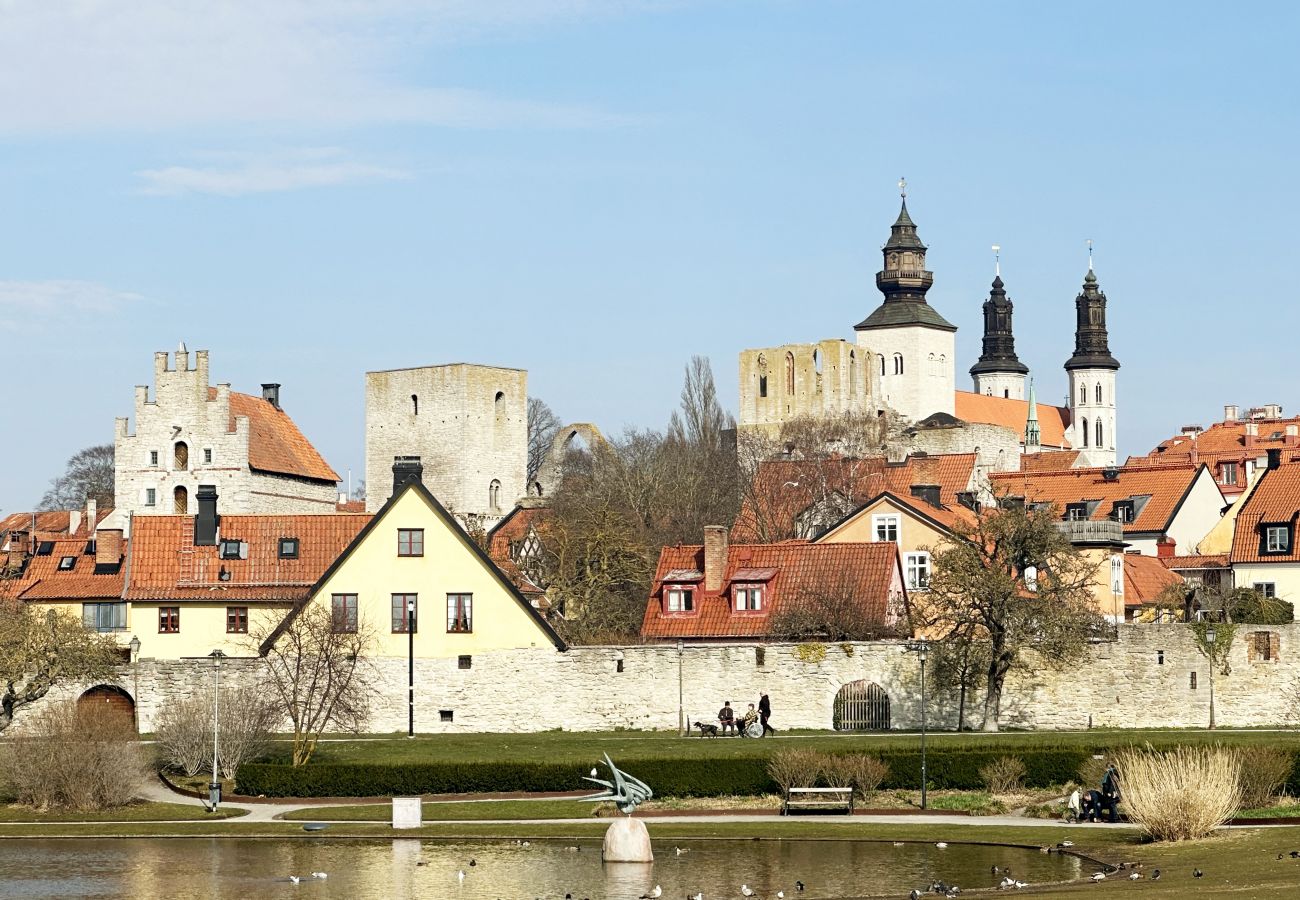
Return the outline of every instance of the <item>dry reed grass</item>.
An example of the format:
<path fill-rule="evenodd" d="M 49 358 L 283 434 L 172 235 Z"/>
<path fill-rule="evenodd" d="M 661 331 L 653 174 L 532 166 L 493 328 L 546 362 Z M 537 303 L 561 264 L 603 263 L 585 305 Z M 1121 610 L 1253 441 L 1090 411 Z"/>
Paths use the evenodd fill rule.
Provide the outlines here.
<path fill-rule="evenodd" d="M 1148 749 L 1128 748 L 1115 753 L 1124 808 L 1130 820 L 1140 825 L 1153 840 L 1177 841 L 1201 838 L 1232 818 L 1240 807 L 1242 758 L 1239 750 L 1219 746 L 1205 747 L 1180 747 L 1167 751 L 1156 751 Z"/>

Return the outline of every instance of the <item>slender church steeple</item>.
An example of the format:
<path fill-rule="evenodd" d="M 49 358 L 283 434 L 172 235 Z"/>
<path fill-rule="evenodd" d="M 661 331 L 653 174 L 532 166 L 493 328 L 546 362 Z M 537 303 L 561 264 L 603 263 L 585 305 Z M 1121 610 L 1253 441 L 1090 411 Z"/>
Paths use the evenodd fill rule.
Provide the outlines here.
<path fill-rule="evenodd" d="M 1025 453 L 1036 453 L 1041 451 L 1041 432 L 1036 410 L 1036 400 L 1032 377 L 1029 381 L 1028 398 L 1028 409 L 1024 441 Z"/>
<path fill-rule="evenodd" d="M 1089 241 L 1089 265 L 1082 289 L 1076 298 L 1076 328 L 1074 353 L 1064 364 L 1069 380 L 1071 422 L 1069 433 L 1070 445 L 1079 450 L 1085 466 L 1111 466 L 1116 464 L 1116 411 L 1117 371 L 1121 365 L 1110 352 L 1106 319 L 1107 297 L 1099 288 L 1092 262 L 1091 241 Z"/>
<path fill-rule="evenodd" d="M 983 304 L 984 327 L 981 357 L 969 371 L 974 381 L 974 392 L 990 396 L 1023 399 L 1025 377 L 1029 369 L 1018 358 L 1015 351 L 1012 321 L 1014 304 L 1007 296 L 1000 274 L 1000 259 L 995 262 L 995 275 L 989 297 Z M 993 245 L 994 254 L 999 254 L 1000 246 Z"/>

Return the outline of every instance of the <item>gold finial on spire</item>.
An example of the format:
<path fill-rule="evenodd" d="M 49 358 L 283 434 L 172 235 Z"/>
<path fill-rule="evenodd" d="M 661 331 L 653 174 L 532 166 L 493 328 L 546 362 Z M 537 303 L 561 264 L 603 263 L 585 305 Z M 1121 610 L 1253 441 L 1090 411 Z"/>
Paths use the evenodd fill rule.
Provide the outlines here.
<path fill-rule="evenodd" d="M 900 194 L 903 200 L 907 199 L 906 198 L 906 190 L 907 184 L 905 178 L 900 177 L 898 184 L 900 190 Z"/>
<path fill-rule="evenodd" d="M 991 246 L 995 256 L 995 276 L 1000 276 L 1000 245 L 996 244 Z"/>

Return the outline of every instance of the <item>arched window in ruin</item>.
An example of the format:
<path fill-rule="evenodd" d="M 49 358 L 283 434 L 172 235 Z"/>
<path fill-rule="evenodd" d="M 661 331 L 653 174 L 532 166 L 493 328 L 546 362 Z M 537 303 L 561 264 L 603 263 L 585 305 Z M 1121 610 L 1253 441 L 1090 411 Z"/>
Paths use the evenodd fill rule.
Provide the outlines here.
<path fill-rule="evenodd" d="M 413 415 L 418 416 L 419 414 L 419 404 L 418 395 L 412 394 L 410 397 L 412 404 L 412 411 Z"/>
<path fill-rule="evenodd" d="M 1082 434 L 1083 445 L 1085 448 L 1089 446 L 1089 425 L 1088 421 L 1085 417 L 1081 422 L 1082 426 L 1081 430 Z"/>
<path fill-rule="evenodd" d="M 188 469 L 188 445 L 184 442 L 177 442 L 174 446 L 174 470 L 183 471 Z"/>
<path fill-rule="evenodd" d="M 793 396 L 795 389 L 795 362 L 793 353 L 788 351 L 786 354 L 785 363 L 786 393 Z"/>
<path fill-rule="evenodd" d="M 764 398 L 768 396 L 767 375 L 759 375 L 759 396 Z"/>
<path fill-rule="evenodd" d="M 500 496 L 501 484 L 499 480 L 493 479 L 489 486 L 489 511 L 496 513 L 501 511 L 500 502 Z"/>
<path fill-rule="evenodd" d="M 904 373 L 904 365 L 902 353 L 895 353 L 893 359 L 893 371 L 895 375 L 900 375 Z"/>
<path fill-rule="evenodd" d="M 814 348 L 813 355 L 813 362 L 814 370 L 817 374 L 821 374 L 822 370 L 821 359 L 819 351 Z"/>
<path fill-rule="evenodd" d="M 888 694 L 878 684 L 864 680 L 857 680 L 844 685 L 836 695 L 833 707 L 833 728 L 837 731 L 886 731 L 890 729 L 890 700 Z"/>
<path fill-rule="evenodd" d="M 886 362 L 884 354 L 879 354 L 880 375 L 885 377 L 886 373 Z"/>
<path fill-rule="evenodd" d="M 188 494 L 187 489 L 183 486 L 176 486 L 173 491 L 174 507 L 174 513 L 180 515 L 184 515 L 188 514 Z"/>

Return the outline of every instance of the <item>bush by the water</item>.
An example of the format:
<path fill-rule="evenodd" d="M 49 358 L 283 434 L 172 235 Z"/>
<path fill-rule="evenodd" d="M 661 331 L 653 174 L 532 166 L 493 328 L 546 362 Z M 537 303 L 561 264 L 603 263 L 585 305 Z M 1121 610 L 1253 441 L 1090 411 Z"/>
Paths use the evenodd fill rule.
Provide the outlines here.
<path fill-rule="evenodd" d="M 139 742 L 131 721 L 102 703 L 79 706 L 72 702 L 52 705 L 31 715 L 30 725 L 23 733 L 7 739 L 0 751 L 0 779 L 18 802 L 41 810 L 58 808 L 91 811 L 128 805 L 136 798 L 148 771 L 148 752 Z"/>
<path fill-rule="evenodd" d="M 1242 758 L 1239 750 L 1225 747 L 1183 747 L 1165 751 L 1132 748 L 1119 751 L 1115 755 L 1125 810 L 1130 820 L 1137 823 L 1155 840 L 1178 841 L 1203 837 L 1232 818 L 1240 807 Z"/>
<path fill-rule="evenodd" d="M 889 775 L 889 766 L 876 757 L 863 754 L 830 754 L 810 749 L 778 750 L 768 762 L 768 772 L 782 794 L 792 787 L 811 787 L 820 786 L 853 788 L 856 796 L 867 802 Z"/>
<path fill-rule="evenodd" d="M 1295 760 L 1292 754 L 1270 747 L 1247 747 L 1241 749 L 1241 806 L 1251 808 L 1268 806 L 1280 793 L 1291 777 Z"/>
<path fill-rule="evenodd" d="M 979 773 L 981 780 L 990 792 L 995 795 L 1017 793 L 1023 788 L 1026 774 L 1026 766 L 1019 758 L 1008 756 L 1002 756 L 980 768 Z"/>

